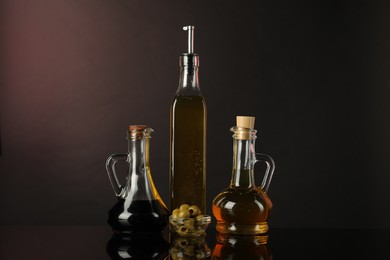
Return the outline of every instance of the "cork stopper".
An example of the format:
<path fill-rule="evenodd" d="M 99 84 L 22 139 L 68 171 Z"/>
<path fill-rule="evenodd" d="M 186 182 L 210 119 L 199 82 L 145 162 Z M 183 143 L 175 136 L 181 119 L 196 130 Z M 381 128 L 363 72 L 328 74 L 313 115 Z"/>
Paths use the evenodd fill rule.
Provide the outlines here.
<path fill-rule="evenodd" d="M 254 129 L 255 117 L 247 116 L 237 116 L 236 119 L 236 125 L 237 127 L 241 127 L 245 128 Z"/>
<path fill-rule="evenodd" d="M 247 116 L 237 116 L 236 119 L 236 126 L 232 127 L 231 130 L 234 133 L 232 137 L 238 140 L 252 140 L 256 139 L 256 132 L 258 132 L 254 129 L 255 117 Z"/>
<path fill-rule="evenodd" d="M 138 131 L 142 131 L 146 129 L 147 127 L 147 125 L 130 125 L 129 124 L 128 129 L 130 132 Z"/>
<path fill-rule="evenodd" d="M 146 125 L 128 125 L 128 138 L 131 139 L 137 139 L 150 138 L 150 134 L 154 131 Z"/>

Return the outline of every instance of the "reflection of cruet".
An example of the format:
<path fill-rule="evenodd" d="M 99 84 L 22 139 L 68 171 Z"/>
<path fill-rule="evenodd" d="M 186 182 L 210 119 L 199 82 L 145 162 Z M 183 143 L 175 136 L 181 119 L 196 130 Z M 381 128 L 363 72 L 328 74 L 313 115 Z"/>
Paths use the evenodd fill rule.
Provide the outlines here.
<path fill-rule="evenodd" d="M 213 251 L 211 259 L 213 260 L 232 259 L 253 259 L 272 260 L 272 255 L 270 250 L 267 244 L 268 236 L 264 235 L 245 236 L 241 235 L 236 235 L 217 233 L 217 243 Z"/>
<path fill-rule="evenodd" d="M 161 231 L 165 227 L 168 222 L 169 211 L 159 195 L 154 185 L 150 171 L 149 160 L 149 143 L 152 129 L 142 125 L 130 125 L 128 131 L 128 154 L 113 154 L 107 159 L 106 166 L 107 172 L 115 193 L 119 200 L 109 212 L 108 222 L 111 226 L 115 233 L 141 233 Z M 121 161 L 127 162 L 129 169 L 125 185 L 121 185 L 115 171 L 115 164 Z"/>
<path fill-rule="evenodd" d="M 148 259 L 155 260 L 160 260 L 165 259 L 168 254 L 169 244 L 164 238 L 160 232 L 150 235 L 144 236 L 139 234 L 126 236 L 119 236 L 114 234 L 110 240 L 108 241 L 106 249 L 108 254 L 112 260 L 133 259 L 140 259 L 144 260 Z"/>
<path fill-rule="evenodd" d="M 233 137 L 233 172 L 230 187 L 218 195 L 214 198 L 212 207 L 213 213 L 217 220 L 216 230 L 221 233 L 252 235 L 261 234 L 268 232 L 268 225 L 267 223 L 272 206 L 272 204 L 267 194 L 268 188 L 271 181 L 275 166 L 272 158 L 264 154 L 255 153 L 255 148 L 256 130 L 254 130 L 254 117 L 243 117 L 239 116 L 237 119 L 237 126 L 232 127 Z M 254 180 L 254 164 L 259 161 L 265 162 L 267 168 L 261 186 L 257 187 Z"/>

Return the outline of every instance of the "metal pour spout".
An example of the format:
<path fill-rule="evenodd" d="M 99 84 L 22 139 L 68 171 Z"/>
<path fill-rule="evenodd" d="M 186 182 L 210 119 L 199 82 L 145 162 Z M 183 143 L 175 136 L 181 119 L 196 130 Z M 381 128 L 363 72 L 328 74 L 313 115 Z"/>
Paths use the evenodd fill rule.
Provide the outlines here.
<path fill-rule="evenodd" d="M 186 26 L 185 27 L 184 25 L 183 30 L 188 31 L 188 53 L 190 54 L 194 53 L 194 31 L 195 27 L 190 25 Z"/>

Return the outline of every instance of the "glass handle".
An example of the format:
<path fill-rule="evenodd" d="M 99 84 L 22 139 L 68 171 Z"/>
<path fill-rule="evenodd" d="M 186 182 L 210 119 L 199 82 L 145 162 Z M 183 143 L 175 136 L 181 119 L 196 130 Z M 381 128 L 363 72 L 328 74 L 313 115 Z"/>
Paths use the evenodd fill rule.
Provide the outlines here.
<path fill-rule="evenodd" d="M 273 159 L 269 155 L 258 153 L 256 153 L 255 156 L 256 159 L 255 163 L 260 161 L 265 163 L 266 165 L 266 169 L 262 183 L 260 187 L 266 192 L 268 192 L 269 186 L 271 182 L 272 178 L 275 168 L 275 164 Z"/>
<path fill-rule="evenodd" d="M 122 194 L 123 188 L 118 179 L 116 174 L 115 167 L 116 163 L 120 161 L 127 161 L 128 155 L 129 154 L 114 154 L 110 156 L 109 156 L 107 160 L 106 161 L 106 168 L 109 179 L 114 191 L 115 195 L 119 197 Z"/>

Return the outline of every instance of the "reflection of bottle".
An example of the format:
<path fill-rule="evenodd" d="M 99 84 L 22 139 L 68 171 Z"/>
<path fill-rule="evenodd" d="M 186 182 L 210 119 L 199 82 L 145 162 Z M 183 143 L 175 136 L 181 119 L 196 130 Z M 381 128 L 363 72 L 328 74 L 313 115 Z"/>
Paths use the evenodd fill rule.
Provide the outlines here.
<path fill-rule="evenodd" d="M 193 52 L 193 26 L 187 26 L 183 29 L 188 30 L 189 40 L 189 51 L 180 56 L 180 77 L 179 86 L 172 104 L 170 114 L 171 120 L 170 135 L 171 139 L 170 154 L 170 205 L 172 210 L 183 204 L 194 205 L 198 206 L 204 215 L 206 207 L 206 181 L 205 177 L 206 171 L 205 167 L 206 161 L 206 106 L 205 101 L 200 91 L 198 81 L 199 56 Z"/>
<path fill-rule="evenodd" d="M 229 187 L 214 198 L 212 207 L 213 213 L 217 221 L 216 231 L 223 233 L 252 235 L 265 233 L 269 230 L 267 223 L 272 206 L 272 204 L 266 192 L 267 192 L 274 170 L 274 162 L 268 155 L 255 153 L 255 148 L 256 130 L 254 130 L 254 117 L 239 117 L 237 119 L 237 125 L 230 130 L 233 132 L 233 172 L 231 182 Z M 267 168 L 261 187 L 256 187 L 254 180 L 254 164 L 259 161 L 266 162 Z"/>
<path fill-rule="evenodd" d="M 160 232 L 152 235 L 143 235 L 123 236 L 113 235 L 111 239 L 107 242 L 107 252 L 111 259 L 115 260 L 124 259 L 164 259 L 168 255 L 169 243 L 165 240 Z"/>
<path fill-rule="evenodd" d="M 253 259 L 272 260 L 272 255 L 270 250 L 268 246 L 267 247 L 268 236 L 260 235 L 256 236 L 252 236 L 230 235 L 218 233 L 217 236 L 217 243 L 213 251 L 211 260 L 234 259 L 240 260 L 243 259 Z"/>

